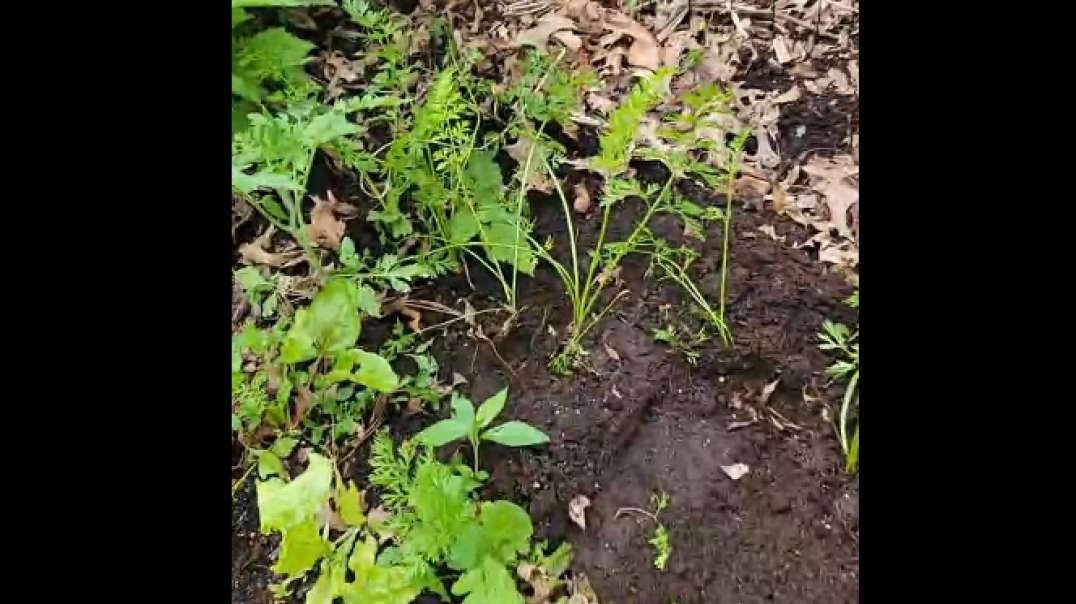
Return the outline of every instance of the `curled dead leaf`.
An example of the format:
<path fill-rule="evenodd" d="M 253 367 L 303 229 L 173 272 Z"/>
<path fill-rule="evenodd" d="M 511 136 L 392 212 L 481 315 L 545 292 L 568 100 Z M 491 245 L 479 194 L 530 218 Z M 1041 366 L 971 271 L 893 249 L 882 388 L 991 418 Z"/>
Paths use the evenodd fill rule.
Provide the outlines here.
<path fill-rule="evenodd" d="M 765 385 L 760 394 L 758 402 L 760 406 L 764 406 L 772 395 L 780 381 L 780 377 L 772 382 Z"/>
<path fill-rule="evenodd" d="M 616 33 L 632 37 L 632 42 L 627 51 L 627 60 L 629 65 L 655 71 L 660 67 L 661 59 L 657 41 L 651 32 L 636 21 L 625 15 L 616 11 L 610 11 L 605 22 L 605 27 Z"/>
<path fill-rule="evenodd" d="M 569 589 L 570 597 L 566 604 L 599 604 L 598 598 L 590 583 L 589 579 L 585 573 L 579 572 L 573 575 L 572 579 L 569 583 Z"/>
<path fill-rule="evenodd" d="M 239 247 L 240 255 L 247 264 L 261 264 L 281 268 L 295 265 L 303 260 L 301 250 L 294 250 L 289 252 L 275 253 L 268 252 L 266 248 L 271 245 L 271 238 L 276 228 L 270 225 L 265 232 L 250 243 L 244 244 Z"/>
<path fill-rule="evenodd" d="M 569 518 L 583 530 L 585 531 L 586 526 L 585 513 L 585 509 L 592 504 L 588 497 L 582 494 L 577 494 L 569 503 Z"/>
<path fill-rule="evenodd" d="M 314 195 L 315 206 L 311 212 L 311 220 L 308 226 L 308 233 L 313 243 L 320 247 L 334 250 L 338 249 L 346 229 L 346 225 L 335 217 L 339 214 L 346 219 L 355 218 L 358 214 L 358 208 L 349 204 L 340 202 L 336 199 L 332 191 L 327 190 L 327 199 L 322 199 Z"/>
<path fill-rule="evenodd" d="M 549 13 L 540 19 L 535 26 L 519 33 L 516 37 L 515 43 L 519 46 L 532 46 L 546 51 L 548 39 L 555 33 L 564 30 L 572 30 L 576 24 L 572 19 L 559 14 Z"/>

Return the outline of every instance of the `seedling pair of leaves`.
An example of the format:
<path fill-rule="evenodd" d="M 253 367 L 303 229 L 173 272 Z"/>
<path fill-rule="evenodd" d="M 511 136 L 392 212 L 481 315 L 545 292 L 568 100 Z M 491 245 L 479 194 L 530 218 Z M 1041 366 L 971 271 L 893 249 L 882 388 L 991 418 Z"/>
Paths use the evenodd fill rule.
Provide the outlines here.
<path fill-rule="evenodd" d="M 479 441 L 488 441 L 511 447 L 522 447 L 546 443 L 549 439 L 545 433 L 522 421 L 514 420 L 486 429 L 489 425 L 504 409 L 508 392 L 506 388 L 490 397 L 480 405 L 476 413 L 472 401 L 460 395 L 454 393 L 451 405 L 453 415 L 448 419 L 442 420 L 428 427 L 415 436 L 415 442 L 433 447 L 438 447 L 460 439 L 468 439 L 474 455 L 474 471 L 479 472 Z"/>

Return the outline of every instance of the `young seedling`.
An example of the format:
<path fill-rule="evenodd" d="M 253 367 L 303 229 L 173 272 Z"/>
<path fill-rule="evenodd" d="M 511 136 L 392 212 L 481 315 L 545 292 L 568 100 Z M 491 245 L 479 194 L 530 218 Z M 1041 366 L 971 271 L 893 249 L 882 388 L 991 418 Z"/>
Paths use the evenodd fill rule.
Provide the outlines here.
<path fill-rule="evenodd" d="M 658 518 L 658 514 L 668 507 L 670 500 L 666 492 L 661 491 L 651 496 L 651 504 L 654 508 L 653 512 L 637 507 L 622 507 L 617 510 L 614 518 L 618 518 L 624 513 L 633 513 L 642 515 L 651 519 L 656 525 L 653 535 L 648 541 L 655 549 L 654 560 L 654 567 L 664 572 L 672 548 L 669 542 L 669 535 L 667 530 Z"/>
<path fill-rule="evenodd" d="M 825 373 L 838 380 L 848 380 L 838 417 L 836 421 L 838 438 L 846 461 L 845 469 L 847 473 L 854 473 L 858 466 L 859 432 L 858 420 L 851 439 L 848 436 L 849 415 L 853 407 L 858 411 L 859 403 L 858 387 L 859 373 L 859 355 L 858 331 L 853 333 L 846 325 L 825 320 L 823 324 L 823 332 L 818 334 L 822 342 L 819 346 L 820 350 L 837 351 L 842 358 L 827 368 Z M 854 294 L 844 302 L 858 310 L 858 289 Z"/>
<path fill-rule="evenodd" d="M 416 442 L 432 447 L 438 447 L 466 437 L 471 446 L 474 458 L 474 471 L 479 472 L 479 443 L 484 440 L 511 447 L 522 447 L 546 443 L 550 439 L 545 433 L 522 421 L 513 420 L 488 429 L 485 428 L 503 411 L 507 396 L 507 387 L 481 403 L 476 413 L 472 401 L 460 395 L 455 395 L 451 404 L 453 415 L 448 419 L 440 421 L 428 427 L 415 436 Z"/>

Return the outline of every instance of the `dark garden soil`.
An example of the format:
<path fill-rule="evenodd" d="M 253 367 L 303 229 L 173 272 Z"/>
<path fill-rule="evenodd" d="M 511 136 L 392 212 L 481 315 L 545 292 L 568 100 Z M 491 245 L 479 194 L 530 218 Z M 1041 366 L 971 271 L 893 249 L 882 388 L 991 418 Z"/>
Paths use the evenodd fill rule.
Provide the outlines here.
<path fill-rule="evenodd" d="M 856 322 L 843 301 L 853 290 L 839 275 L 829 273 L 811 246 L 798 247 L 813 234 L 769 209 L 735 200 L 728 274 L 728 316 L 735 343 L 727 349 L 713 336 L 693 349 L 697 361 L 653 338 L 653 330 L 673 324 L 692 333 L 701 325 L 678 287 L 646 275 L 646 258 L 630 256 L 605 296 L 628 292 L 585 342 L 587 367 L 566 378 L 551 376 L 546 364 L 563 337 L 571 312 L 559 281 L 546 266 L 520 284 L 520 313 L 505 333 L 503 313 L 479 314 L 476 328 L 459 321 L 437 333 L 432 349 L 446 383 L 457 372 L 469 382 L 459 388 L 477 402 L 508 384 L 511 393 L 503 416 L 527 421 L 550 434 L 549 445 L 520 451 L 490 445 L 483 450 L 482 465 L 492 473 L 483 497 L 509 498 L 530 510 L 538 539 L 571 542 L 576 550 L 571 571 L 586 573 L 602 604 L 785 603 L 793 604 L 858 602 L 859 596 L 859 478 L 846 475 L 828 412 L 843 394 L 822 372 L 834 360 L 819 350 L 817 334 L 824 319 Z M 236 498 L 232 513 L 232 603 L 273 602 L 268 588 L 278 539 L 259 535 L 253 481 L 248 479 Z M 858 119 L 858 102 L 807 96 L 783 108 L 779 126 L 786 159 L 814 148 L 838 146 Z M 675 246 L 684 241 L 701 253 L 690 274 L 708 300 L 718 300 L 723 240 L 718 224 L 710 225 L 705 243 L 686 239 L 676 218 L 657 216 L 650 227 Z M 478 309 L 497 307 L 497 285 L 478 268 L 470 267 L 471 284 L 461 275 L 418 286 L 410 296 L 461 308 L 462 298 Z M 671 503 L 659 516 L 669 533 L 672 550 L 664 573 L 653 566 L 652 520 L 638 514 L 616 515 L 621 507 L 651 508 L 650 497 L 664 490 Z M 560 255 L 568 249 L 560 202 L 552 197 L 531 193 L 530 202 L 538 241 L 551 236 Z M 389 409 L 383 422 L 399 437 L 413 434 L 438 418 L 422 413 L 405 418 L 401 409 Z M 628 200 L 614 217 L 608 240 L 624 239 L 641 215 L 641 202 Z M 362 206 L 364 197 L 347 183 L 315 172 L 311 180 L 314 193 L 331 186 L 339 198 Z M 592 247 L 601 218 L 596 203 L 588 215 L 574 217 L 581 250 Z M 364 321 L 362 342 L 373 344 L 387 336 L 396 317 Z M 724 199 L 685 181 L 678 190 L 698 204 L 725 206 Z M 568 519 L 568 502 L 578 495 L 589 497 L 585 531 Z M 366 470 L 364 445 L 341 470 L 364 488 Z M 566 192 L 583 178 L 596 200 L 601 179 L 581 172 L 562 174 Z M 349 234 L 360 248 L 377 242 L 361 218 L 349 224 Z M 786 89 L 785 76 L 756 67 L 748 77 Z M 662 182 L 662 169 L 633 163 L 640 180 Z M 744 463 L 749 473 L 734 481 L 721 467 Z M 237 244 L 250 240 L 256 231 L 249 227 L 237 234 Z M 424 326 L 451 318 L 427 312 Z M 772 224 L 777 240 L 759 228 Z M 579 147 L 592 147 L 584 134 Z M 477 328 L 490 339 L 474 337 Z"/>
<path fill-rule="evenodd" d="M 549 375 L 545 362 L 555 350 L 570 311 L 553 275 L 542 270 L 521 288 L 524 310 L 507 336 L 492 339 L 496 347 L 469 336 L 463 322 L 437 338 L 433 348 L 446 380 L 456 371 L 468 380 L 472 400 L 481 400 L 508 383 L 512 394 L 506 414 L 540 427 L 552 436 L 547 447 L 520 452 L 489 447 L 483 459 L 492 475 L 486 496 L 507 497 L 529 507 L 539 538 L 571 541 L 577 550 L 572 569 L 586 573 L 603 603 L 701 602 L 852 602 L 858 600 L 858 481 L 842 473 L 839 450 L 822 408 L 840 397 L 839 389 L 827 389 L 823 369 L 832 361 L 817 349 L 816 334 L 823 319 L 852 320 L 842 301 L 852 290 L 839 276 L 824 274 L 808 248 L 794 249 L 792 244 L 810 237 L 801 227 L 738 204 L 734 210 L 728 283 L 729 317 L 736 343 L 730 351 L 714 340 L 698 348 L 696 366 L 666 345 L 653 342 L 652 331 L 673 322 L 694 327 L 689 304 L 675 287 L 644 277 L 645 259 L 629 257 L 621 274 L 621 288 L 630 292 L 587 341 L 589 367 L 566 379 Z M 259 535 L 252 485 L 246 485 L 233 511 L 233 602 L 270 602 L 271 558 L 277 541 Z M 660 517 L 669 530 L 672 553 L 665 573 L 655 569 L 649 540 L 654 523 L 639 515 L 614 516 L 622 506 L 648 507 L 651 495 L 663 489 L 672 501 Z M 707 299 L 716 299 L 720 283 L 721 232 L 712 226 L 693 275 Z M 473 292 L 461 276 L 417 289 L 413 296 L 452 304 L 467 295 L 476 308 L 491 307 L 491 300 Z M 549 199 L 532 199 L 539 237 L 564 237 L 559 204 Z M 585 532 L 568 519 L 568 502 L 579 493 L 591 499 Z M 392 413 L 385 420 L 396 432 L 408 435 L 433 419 Z M 642 211 L 629 203 L 610 228 L 612 240 L 626 233 Z M 656 233 L 675 243 L 684 240 L 676 221 L 658 217 L 652 224 Z M 583 245 L 594 240 L 598 215 L 576 219 Z M 699 203 L 724 203 L 688 183 L 680 189 Z M 365 326 L 363 340 L 384 337 L 392 319 Z M 720 467 L 745 463 L 750 472 L 735 482 Z M 498 333 L 502 318 L 479 323 L 486 334 Z M 365 465 L 344 469 L 363 485 Z M 757 229 L 772 223 L 782 244 Z M 765 401 L 762 390 L 776 379 L 778 384 Z M 484 288 L 477 269 L 471 279 Z"/>

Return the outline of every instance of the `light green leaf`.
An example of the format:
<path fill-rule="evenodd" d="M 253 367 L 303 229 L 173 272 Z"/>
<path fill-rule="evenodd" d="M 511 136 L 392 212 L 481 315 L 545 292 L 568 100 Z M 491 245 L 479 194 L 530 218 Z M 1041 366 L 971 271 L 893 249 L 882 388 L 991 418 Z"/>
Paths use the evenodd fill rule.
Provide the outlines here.
<path fill-rule="evenodd" d="M 275 290 L 275 283 L 264 277 L 256 267 L 252 266 L 247 266 L 235 271 L 234 278 L 243 290 L 249 296 L 259 291 L 271 291 Z"/>
<path fill-rule="evenodd" d="M 276 78 L 285 79 L 307 60 L 307 55 L 317 46 L 309 41 L 296 37 L 283 28 L 277 27 L 264 30 L 243 41 L 242 46 L 238 51 L 237 61 L 244 68 L 245 73 L 263 78 Z"/>
<path fill-rule="evenodd" d="M 359 266 L 359 258 L 356 252 L 353 240 L 346 235 L 342 240 L 338 253 L 339 260 L 344 267 L 354 269 Z"/>
<path fill-rule="evenodd" d="M 459 596 L 467 594 L 462 604 L 523 604 L 523 598 L 516 588 L 515 581 L 504 565 L 497 562 L 487 556 L 480 565 L 461 576 L 451 588 L 453 594 Z"/>
<path fill-rule="evenodd" d="M 393 370 L 387 360 L 377 354 L 364 351 L 357 349 L 357 355 L 360 366 L 355 378 L 356 382 L 369 388 L 386 393 L 394 392 L 399 385 L 399 380 L 397 375 Z"/>
<path fill-rule="evenodd" d="M 550 439 L 545 433 L 530 425 L 520 421 L 510 421 L 490 429 L 483 433 L 481 438 L 507 446 L 518 447 L 547 443 Z"/>
<path fill-rule="evenodd" d="M 232 186 L 241 193 L 249 194 L 258 189 L 281 190 L 301 191 L 304 189 L 288 175 L 271 172 L 267 170 L 262 170 L 253 174 L 247 174 L 240 167 L 232 165 Z"/>
<path fill-rule="evenodd" d="M 281 436 L 273 444 L 269 450 L 282 459 L 288 458 L 291 454 L 299 440 L 295 438 L 286 436 Z"/>
<path fill-rule="evenodd" d="M 457 244 L 466 242 L 470 240 L 479 233 L 479 225 L 477 220 L 469 208 L 463 207 L 457 209 L 449 220 L 447 229 L 450 241 Z"/>
<path fill-rule="evenodd" d="M 433 447 L 438 447 L 458 439 L 466 437 L 470 431 L 470 424 L 465 424 L 459 421 L 455 417 L 450 419 L 442 420 L 426 428 L 417 434 L 413 439 L 418 443 L 423 444 Z"/>
<path fill-rule="evenodd" d="M 470 156 L 465 173 L 466 183 L 471 189 L 478 204 L 483 205 L 495 201 L 499 196 L 503 183 L 502 175 L 499 167 L 494 160 L 492 153 L 485 151 L 476 151 Z"/>
<path fill-rule="evenodd" d="M 335 357 L 333 368 L 325 377 L 329 384 L 344 381 L 352 381 L 372 389 L 387 393 L 395 391 L 399 385 L 399 378 L 385 359 L 379 355 L 358 349 L 353 349 L 339 352 Z M 360 366 L 357 372 L 352 371 L 356 363 Z"/>
<path fill-rule="evenodd" d="M 323 538 L 319 532 L 316 519 L 312 518 L 307 521 L 284 531 L 278 562 L 271 568 L 274 572 L 293 577 L 300 575 L 311 569 L 319 559 L 331 552 L 330 544 Z"/>
<path fill-rule="evenodd" d="M 365 523 L 365 515 L 362 511 L 362 494 L 353 482 L 349 482 L 346 488 L 338 485 L 335 497 L 336 508 L 341 519 L 350 526 L 357 527 Z"/>
<path fill-rule="evenodd" d="M 367 285 L 360 285 L 358 288 L 358 309 L 368 316 L 377 318 L 381 318 L 381 304 L 378 299 L 375 291 Z"/>
<path fill-rule="evenodd" d="M 400 566 L 381 566 L 376 564 L 377 540 L 369 534 L 365 541 L 356 545 L 347 566 L 355 573 L 354 582 L 344 584 L 339 594 L 346 604 L 408 604 L 421 592 L 422 586 L 410 576 L 407 568 Z"/>
<path fill-rule="evenodd" d="M 502 564 L 507 564 L 516 559 L 517 554 L 526 552 L 529 548 L 529 543 L 533 528 L 529 515 L 519 506 L 509 501 L 483 502 L 478 522 L 469 524 L 460 534 L 450 554 L 448 565 L 455 570 L 466 571 L 476 567 L 484 557 L 490 557 Z"/>
<path fill-rule="evenodd" d="M 505 405 L 508 389 L 506 387 L 483 402 L 478 409 L 476 417 L 476 422 L 480 428 L 485 428 L 494 418 L 500 414 Z"/>
<path fill-rule="evenodd" d="M 303 131 L 302 136 L 304 142 L 312 147 L 318 147 L 326 144 L 336 138 L 360 132 L 361 128 L 357 125 L 347 120 L 346 116 L 340 111 L 330 111 L 314 118 Z"/>
<path fill-rule="evenodd" d="M 241 8 L 234 7 L 234 0 L 233 1 L 233 7 L 231 15 L 231 25 L 233 30 L 239 25 L 253 18 L 252 16 Z"/>
<path fill-rule="evenodd" d="M 361 329 L 361 319 L 358 309 L 358 294 L 354 285 L 343 278 L 330 279 L 307 308 L 298 310 L 295 315 L 295 321 L 285 337 L 281 347 L 281 361 L 291 364 L 311 360 L 320 353 L 331 354 L 344 350 L 352 346 L 358 337 Z"/>
<path fill-rule="evenodd" d="M 273 475 L 288 476 L 280 458 L 271 451 L 261 451 L 258 455 L 258 473 L 261 479 L 265 479 Z"/>
<path fill-rule="evenodd" d="M 330 497 L 332 477 L 332 463 L 326 458 L 315 453 L 309 453 L 309 467 L 299 476 L 289 483 L 274 478 L 257 483 L 257 497 L 261 531 L 267 534 L 273 529 L 284 531 L 313 518 Z"/>
<path fill-rule="evenodd" d="M 523 225 L 519 225 L 518 234 L 515 224 L 499 222 L 491 225 L 485 230 L 485 235 L 490 245 L 488 252 L 495 260 L 509 264 L 514 264 L 519 271 L 525 274 L 533 276 L 537 263 L 535 255 L 529 244 L 526 236 L 527 232 Z"/>

